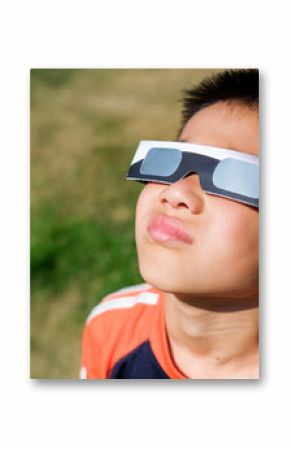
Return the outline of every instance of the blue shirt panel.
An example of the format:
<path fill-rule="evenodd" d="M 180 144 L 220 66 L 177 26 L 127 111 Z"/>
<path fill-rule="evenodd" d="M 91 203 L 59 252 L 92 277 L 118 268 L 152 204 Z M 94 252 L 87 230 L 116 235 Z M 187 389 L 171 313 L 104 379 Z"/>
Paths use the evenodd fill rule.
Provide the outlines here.
<path fill-rule="evenodd" d="M 110 378 L 113 379 L 170 379 L 159 364 L 151 348 L 149 340 L 146 340 L 132 351 L 119 360 L 114 366 L 112 370 Z"/>

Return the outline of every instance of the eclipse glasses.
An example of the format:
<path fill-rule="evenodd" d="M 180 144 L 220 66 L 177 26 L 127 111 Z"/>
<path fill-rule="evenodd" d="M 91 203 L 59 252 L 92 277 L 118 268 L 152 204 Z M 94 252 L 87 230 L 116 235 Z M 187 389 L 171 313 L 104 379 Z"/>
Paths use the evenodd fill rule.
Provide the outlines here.
<path fill-rule="evenodd" d="M 143 182 L 155 181 L 159 183 L 171 184 L 193 173 L 198 173 L 200 180 L 200 184 L 205 192 L 230 199 L 259 208 L 259 157 L 250 154 L 228 149 L 203 145 L 180 142 L 160 141 L 140 141 L 127 175 L 127 180 L 135 180 Z"/>

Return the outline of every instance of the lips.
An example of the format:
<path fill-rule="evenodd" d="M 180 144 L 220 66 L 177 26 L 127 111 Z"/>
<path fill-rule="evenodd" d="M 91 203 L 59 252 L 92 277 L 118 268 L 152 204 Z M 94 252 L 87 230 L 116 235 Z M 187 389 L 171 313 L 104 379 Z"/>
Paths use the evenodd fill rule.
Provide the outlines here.
<path fill-rule="evenodd" d="M 182 223 L 179 219 L 171 217 L 161 214 L 162 215 L 155 216 L 149 223 L 147 230 L 149 235 L 151 239 L 158 242 L 177 241 L 182 242 L 188 244 L 192 244 L 192 239 L 191 237 Z"/>

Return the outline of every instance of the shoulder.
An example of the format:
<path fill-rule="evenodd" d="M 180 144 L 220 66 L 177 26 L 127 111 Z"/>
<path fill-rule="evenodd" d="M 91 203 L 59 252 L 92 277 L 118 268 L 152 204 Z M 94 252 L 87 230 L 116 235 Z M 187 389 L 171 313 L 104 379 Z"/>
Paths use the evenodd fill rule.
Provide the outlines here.
<path fill-rule="evenodd" d="M 160 303 L 160 292 L 147 284 L 141 284 L 121 289 L 108 295 L 96 306 L 92 310 L 87 319 L 84 331 L 83 346 L 83 366 L 92 378 L 97 377 L 104 378 L 109 376 L 110 371 L 114 365 L 119 359 L 133 350 L 149 338 L 152 326 L 156 312 Z"/>

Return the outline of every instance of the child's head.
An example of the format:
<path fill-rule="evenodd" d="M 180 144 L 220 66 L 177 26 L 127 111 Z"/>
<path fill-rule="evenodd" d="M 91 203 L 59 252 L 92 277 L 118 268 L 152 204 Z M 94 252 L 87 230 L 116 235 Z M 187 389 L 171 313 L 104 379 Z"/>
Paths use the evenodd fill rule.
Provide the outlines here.
<path fill-rule="evenodd" d="M 215 297 L 253 298 L 258 296 L 258 211 L 255 207 L 230 199 L 206 193 L 201 187 L 198 173 L 193 173 L 171 184 L 148 182 L 139 196 L 136 213 L 136 240 L 140 271 L 145 281 L 162 290 L 176 294 Z M 178 139 L 190 143 L 220 147 L 257 155 L 259 150 L 258 95 L 258 70 L 238 70 L 223 72 L 185 92 L 182 126 Z M 176 231 L 178 238 L 163 238 L 168 229 L 171 236 Z"/>

